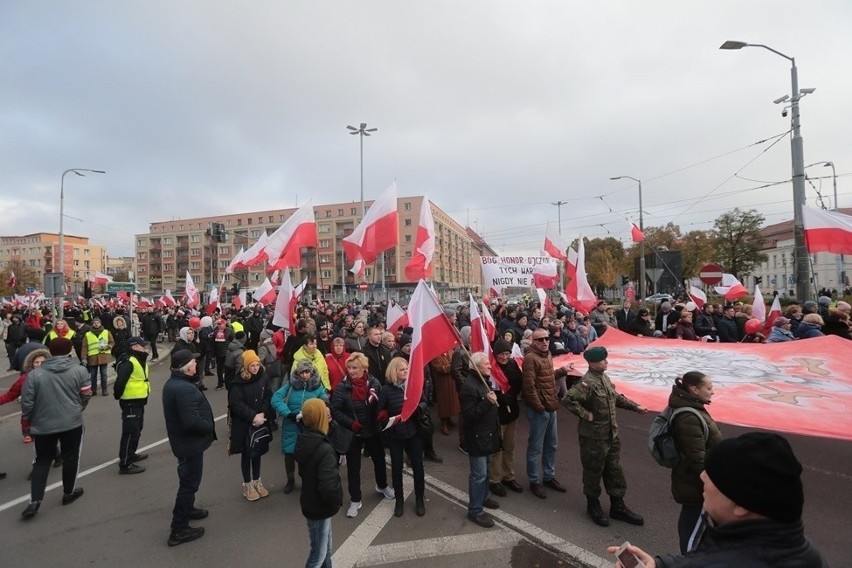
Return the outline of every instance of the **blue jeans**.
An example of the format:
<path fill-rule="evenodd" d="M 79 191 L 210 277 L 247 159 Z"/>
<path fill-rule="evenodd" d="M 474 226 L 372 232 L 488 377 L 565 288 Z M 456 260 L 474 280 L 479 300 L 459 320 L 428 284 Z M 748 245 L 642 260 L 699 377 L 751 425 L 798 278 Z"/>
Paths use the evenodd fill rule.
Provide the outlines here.
<path fill-rule="evenodd" d="M 557 433 L 557 417 L 555 411 L 538 412 L 526 406 L 525 410 L 529 426 L 529 432 L 527 450 L 527 476 L 531 484 L 539 484 L 555 477 L 555 457 L 558 444 Z M 542 480 L 539 460 L 544 471 Z"/>
<path fill-rule="evenodd" d="M 310 541 L 310 553 L 305 568 L 332 568 L 332 529 L 331 518 L 327 518 L 319 520 L 306 519 L 307 523 Z"/>
<path fill-rule="evenodd" d="M 98 372 L 100 372 L 101 388 L 102 392 L 106 392 L 108 383 L 107 376 L 107 364 L 100 365 L 91 365 L 87 368 L 89 369 L 91 385 L 93 396 L 97 394 L 97 384 Z"/>
<path fill-rule="evenodd" d="M 481 515 L 484 511 L 484 504 L 487 498 L 489 490 L 488 481 L 489 456 L 469 456 L 470 467 L 469 482 L 469 498 L 468 515 L 475 517 Z"/>

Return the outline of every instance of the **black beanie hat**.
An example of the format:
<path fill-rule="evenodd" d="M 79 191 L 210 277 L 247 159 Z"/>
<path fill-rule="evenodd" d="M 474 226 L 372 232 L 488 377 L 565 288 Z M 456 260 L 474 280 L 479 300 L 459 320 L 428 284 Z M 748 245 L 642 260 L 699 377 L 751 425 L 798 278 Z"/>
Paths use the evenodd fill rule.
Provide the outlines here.
<path fill-rule="evenodd" d="M 785 438 L 773 433 L 752 432 L 730 439 L 723 440 L 708 453 L 705 462 L 705 471 L 719 491 L 737 504 L 755 513 L 783 522 L 794 522 L 801 518 L 804 498 L 801 478 L 802 466 L 795 456 L 789 443 Z"/>
<path fill-rule="evenodd" d="M 496 354 L 508 352 L 511 353 L 512 349 L 511 345 L 503 338 L 499 338 L 494 342 L 493 349 L 494 353 Z"/>

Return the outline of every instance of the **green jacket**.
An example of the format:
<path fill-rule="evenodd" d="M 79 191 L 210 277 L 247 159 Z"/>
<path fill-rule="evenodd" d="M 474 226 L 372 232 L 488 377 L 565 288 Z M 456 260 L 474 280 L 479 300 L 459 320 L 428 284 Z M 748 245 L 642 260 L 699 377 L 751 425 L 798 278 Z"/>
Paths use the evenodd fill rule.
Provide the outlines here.
<path fill-rule="evenodd" d="M 673 386 L 668 403 L 674 409 L 688 407 L 698 410 L 708 426 L 708 437 L 705 443 L 703 428 L 698 417 L 691 413 L 685 412 L 675 417 L 672 426 L 672 434 L 680 454 L 680 461 L 672 468 L 671 479 L 671 490 L 675 501 L 681 505 L 698 506 L 703 505 L 703 483 L 699 477 L 704 468 L 704 460 L 706 453 L 722 440 L 722 435 L 717 425 L 706 410 L 704 402 L 678 386 Z"/>
<path fill-rule="evenodd" d="M 562 401 L 566 408 L 580 418 L 578 429 L 579 436 L 601 440 L 614 439 L 618 434 L 618 428 L 616 418 L 616 407 L 636 411 L 639 405 L 617 392 L 608 376 L 604 373 L 589 370 L 578 383 L 569 389 Z M 593 417 L 593 421 L 589 420 L 590 412 Z"/>

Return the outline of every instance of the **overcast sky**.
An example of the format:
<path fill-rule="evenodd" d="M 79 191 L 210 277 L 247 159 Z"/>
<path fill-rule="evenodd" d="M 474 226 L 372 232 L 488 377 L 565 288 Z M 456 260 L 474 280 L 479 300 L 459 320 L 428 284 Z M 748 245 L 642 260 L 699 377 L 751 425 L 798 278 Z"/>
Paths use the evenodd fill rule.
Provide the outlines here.
<path fill-rule="evenodd" d="M 805 162 L 836 161 L 841 207 L 852 206 L 852 34 L 852 3 L 846 1 L 579 2 L 551 1 L 307 1 L 53 2 L 5 0 L 0 4 L 0 203 L 3 235 L 58 230 L 61 171 L 74 167 L 108 170 L 106 175 L 66 176 L 65 231 L 107 246 L 110 256 L 133 254 L 133 234 L 147 232 L 151 222 L 183 218 L 359 199 L 359 145 L 344 127 L 362 122 L 379 129 L 364 146 L 365 194 L 371 200 L 396 178 L 400 196 L 424 194 L 464 225 L 469 223 L 501 253 L 537 251 L 543 241 L 546 223 L 558 220 L 554 202 L 562 199 L 562 233 L 567 237 L 612 235 L 629 240 L 628 218 L 638 220 L 638 191 L 633 181 L 608 181 L 610 176 L 627 175 L 642 179 L 646 226 L 677 222 L 684 231 L 709 228 L 716 216 L 735 206 L 759 208 L 770 224 L 793 217 L 791 183 L 755 188 L 791 178 L 789 136 L 790 121 L 772 101 L 790 91 L 790 62 L 761 48 L 719 51 L 725 39 L 762 43 L 797 59 L 800 87 L 817 88 L 801 102 Z M 816 203 L 817 190 L 832 200 L 830 168 L 808 168 L 815 187 L 807 186 L 808 204 Z"/>

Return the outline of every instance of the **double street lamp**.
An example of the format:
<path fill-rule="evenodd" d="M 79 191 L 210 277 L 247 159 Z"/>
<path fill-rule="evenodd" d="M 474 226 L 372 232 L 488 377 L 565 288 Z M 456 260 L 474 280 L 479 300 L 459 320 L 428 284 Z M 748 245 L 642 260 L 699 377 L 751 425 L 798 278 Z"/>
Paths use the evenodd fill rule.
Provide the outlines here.
<path fill-rule="evenodd" d="M 799 90 L 798 83 L 797 69 L 795 59 L 763 44 L 754 44 L 738 41 L 726 41 L 719 48 L 725 50 L 737 50 L 747 47 L 760 47 L 788 60 L 791 64 L 791 95 L 777 99 L 775 103 L 790 102 L 792 135 L 791 145 L 792 174 L 794 209 L 794 244 L 796 283 L 796 297 L 799 301 L 803 301 L 811 297 L 809 277 L 809 259 L 804 236 L 803 217 L 803 209 L 805 202 L 805 179 L 803 149 L 803 141 L 800 131 L 800 119 L 799 102 L 802 96 L 812 93 L 815 89 L 805 89 Z"/>
<path fill-rule="evenodd" d="M 84 172 L 103 174 L 107 172 L 100 170 L 81 168 L 73 168 L 63 171 L 61 178 L 60 195 L 60 206 L 59 233 L 58 237 L 59 241 L 58 261 L 59 267 L 59 272 L 63 274 L 62 283 L 64 288 L 64 177 L 69 173 L 73 173 L 81 177 L 85 177 Z M 60 300 L 58 308 L 59 319 L 64 317 L 64 302 Z"/>
<path fill-rule="evenodd" d="M 373 132 L 377 131 L 377 128 L 367 128 L 367 123 L 361 122 L 358 128 L 350 125 L 346 127 L 351 135 L 359 135 L 360 143 L 360 194 L 361 216 L 361 220 L 363 220 L 365 213 L 364 190 L 364 173 L 363 150 L 363 141 L 365 136 L 369 137 Z M 381 258 L 382 260 L 381 272 L 382 270 L 382 278 L 381 280 L 383 293 L 385 289 L 384 268 L 384 251 Z"/>
<path fill-rule="evenodd" d="M 639 295 L 640 299 L 644 302 L 645 297 L 645 281 L 646 277 L 645 270 L 645 244 L 644 237 L 640 244 Z M 629 176 L 618 176 L 616 177 L 611 177 L 610 180 L 630 179 L 638 183 L 639 203 L 639 224 L 640 231 L 644 232 L 642 193 L 642 181 L 636 178 Z"/>

